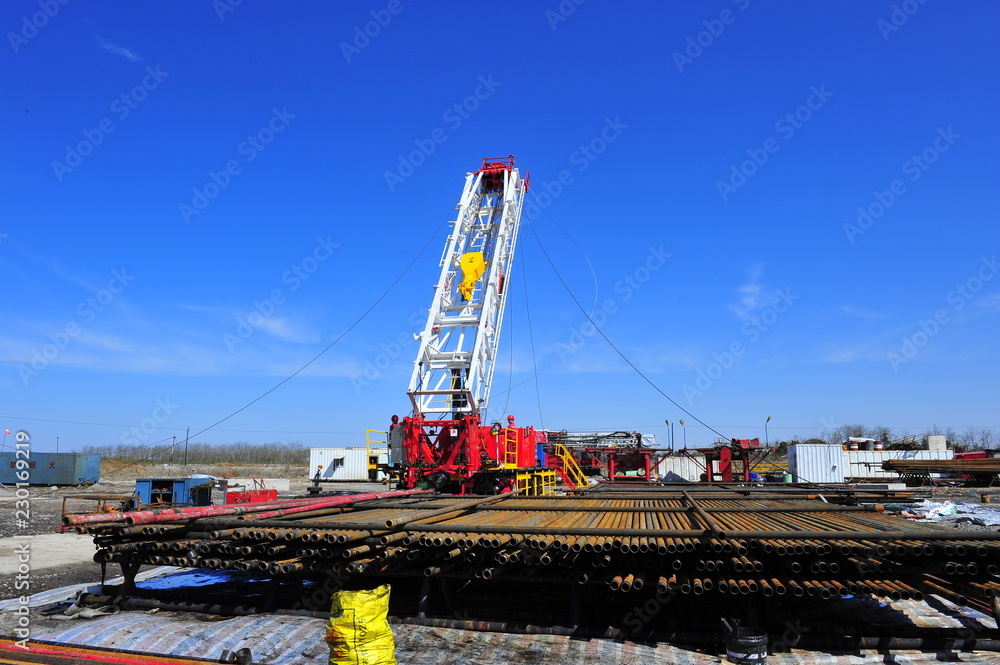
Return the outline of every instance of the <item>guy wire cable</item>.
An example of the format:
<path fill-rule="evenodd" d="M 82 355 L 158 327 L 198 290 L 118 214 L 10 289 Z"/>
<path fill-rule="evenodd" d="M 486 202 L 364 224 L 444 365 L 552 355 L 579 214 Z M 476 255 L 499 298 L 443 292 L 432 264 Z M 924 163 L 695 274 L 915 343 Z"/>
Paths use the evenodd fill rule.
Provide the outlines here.
<path fill-rule="evenodd" d="M 564 279 L 542 243 L 534 225 L 529 222 L 529 227 L 550 266 L 573 301 L 594 328 L 616 353 L 645 381 L 657 392 L 672 404 L 687 415 L 724 439 L 729 440 L 726 436 L 696 416 L 669 396 L 650 379 L 619 349 L 593 320 L 581 304 Z"/>

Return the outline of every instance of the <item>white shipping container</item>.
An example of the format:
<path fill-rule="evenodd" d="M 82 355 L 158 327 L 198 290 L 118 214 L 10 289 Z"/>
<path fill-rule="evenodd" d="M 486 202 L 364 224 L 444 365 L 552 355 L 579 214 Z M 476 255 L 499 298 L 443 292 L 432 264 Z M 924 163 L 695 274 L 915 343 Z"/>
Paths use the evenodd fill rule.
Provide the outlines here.
<path fill-rule="evenodd" d="M 310 448 L 309 478 L 313 479 L 319 469 L 321 480 L 334 481 L 369 481 L 369 468 L 368 450 L 364 447 L 350 447 L 348 448 Z M 388 464 L 388 453 L 385 448 L 378 449 L 370 448 L 370 455 L 377 464 Z M 385 476 L 380 472 L 375 480 L 381 481 Z"/>
<path fill-rule="evenodd" d="M 846 478 L 869 479 L 882 479 L 899 480 L 899 475 L 895 472 L 882 470 L 882 463 L 890 459 L 943 460 L 953 459 L 953 450 L 945 450 L 895 450 L 873 451 L 843 451 L 845 467 L 844 474 Z"/>
<path fill-rule="evenodd" d="M 686 456 L 668 457 L 659 462 L 653 469 L 653 473 L 662 480 L 670 482 L 681 481 L 699 481 L 701 476 L 705 471 L 705 460 L 703 455 L 690 457 Z"/>
<path fill-rule="evenodd" d="M 838 445 L 804 444 L 799 444 L 788 447 L 788 466 L 794 482 L 833 483 L 843 483 L 845 479 L 845 473 L 842 447 Z"/>

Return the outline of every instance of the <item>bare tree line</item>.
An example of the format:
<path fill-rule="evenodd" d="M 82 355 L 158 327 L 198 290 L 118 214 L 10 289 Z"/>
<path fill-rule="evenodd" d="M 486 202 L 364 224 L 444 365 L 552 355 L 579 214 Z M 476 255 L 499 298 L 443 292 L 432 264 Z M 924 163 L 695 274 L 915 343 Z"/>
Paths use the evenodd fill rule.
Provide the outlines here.
<path fill-rule="evenodd" d="M 935 426 L 926 432 L 918 432 L 913 434 L 922 435 L 944 435 L 949 445 L 954 448 L 965 450 L 991 450 L 997 448 L 1000 443 L 1000 434 L 992 427 L 969 427 L 960 432 L 951 427 L 939 428 Z M 827 443 L 834 444 L 840 444 L 852 437 L 859 438 L 869 438 L 888 443 L 912 435 L 908 430 L 895 431 L 890 428 L 879 425 L 868 427 L 862 424 L 850 424 L 828 430 L 823 433 L 822 440 Z"/>
<path fill-rule="evenodd" d="M 279 442 L 256 444 L 243 441 L 224 444 L 190 443 L 187 447 L 186 459 L 188 464 L 240 464 L 263 465 L 273 464 L 294 465 L 308 465 L 309 455 L 309 447 L 300 442 Z M 184 462 L 185 452 L 183 441 L 174 445 L 150 446 L 127 444 L 88 445 L 83 447 L 83 453 L 98 454 L 105 459 L 131 463 L 144 461 L 154 464 L 178 464 Z"/>

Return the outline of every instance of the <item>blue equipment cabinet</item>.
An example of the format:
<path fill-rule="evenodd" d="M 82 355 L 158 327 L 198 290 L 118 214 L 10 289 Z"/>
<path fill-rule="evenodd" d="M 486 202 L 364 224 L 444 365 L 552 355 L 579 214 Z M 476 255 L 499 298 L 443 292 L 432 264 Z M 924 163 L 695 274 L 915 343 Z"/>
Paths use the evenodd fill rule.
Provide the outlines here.
<path fill-rule="evenodd" d="M 159 504 L 182 504 L 196 506 L 207 506 L 212 505 L 211 489 L 212 485 L 211 480 L 207 478 L 145 478 L 136 480 L 136 488 L 135 493 L 142 503 L 143 507 Z"/>

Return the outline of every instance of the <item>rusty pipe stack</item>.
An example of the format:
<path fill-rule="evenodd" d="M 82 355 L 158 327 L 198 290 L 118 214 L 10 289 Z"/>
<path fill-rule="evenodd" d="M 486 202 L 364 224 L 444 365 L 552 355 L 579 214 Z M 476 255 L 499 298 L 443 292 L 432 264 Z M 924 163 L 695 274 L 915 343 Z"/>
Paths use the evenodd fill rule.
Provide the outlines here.
<path fill-rule="evenodd" d="M 270 505 L 254 514 L 167 515 L 155 522 L 83 522 L 77 530 L 95 535 L 98 561 L 170 565 L 266 572 L 273 575 L 316 572 L 380 578 L 427 577 L 519 583 L 544 582 L 595 586 L 611 593 L 653 593 L 692 596 L 783 596 L 824 599 L 854 595 L 920 600 L 928 593 L 989 612 L 1000 596 L 1000 534 L 993 532 L 956 533 L 953 529 L 908 521 L 885 514 L 877 504 L 858 505 L 858 498 L 817 497 L 816 492 L 782 492 L 719 488 L 630 490 L 622 492 L 598 490 L 567 497 L 446 497 L 428 494 L 377 496 L 345 503 Z"/>

